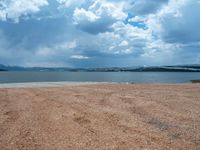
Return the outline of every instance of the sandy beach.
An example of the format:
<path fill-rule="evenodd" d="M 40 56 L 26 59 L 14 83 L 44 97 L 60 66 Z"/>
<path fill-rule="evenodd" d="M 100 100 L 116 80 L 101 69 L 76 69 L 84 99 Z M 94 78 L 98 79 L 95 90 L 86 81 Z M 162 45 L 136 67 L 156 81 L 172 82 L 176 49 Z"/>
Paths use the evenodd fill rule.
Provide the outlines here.
<path fill-rule="evenodd" d="M 46 84 L 9 84 L 0 85 L 0 150 L 94 150 L 172 150 L 200 150 L 200 84 L 107 84 L 103 83 L 99 84 L 80 83 L 62 84 L 54 84 L 50 83 Z"/>

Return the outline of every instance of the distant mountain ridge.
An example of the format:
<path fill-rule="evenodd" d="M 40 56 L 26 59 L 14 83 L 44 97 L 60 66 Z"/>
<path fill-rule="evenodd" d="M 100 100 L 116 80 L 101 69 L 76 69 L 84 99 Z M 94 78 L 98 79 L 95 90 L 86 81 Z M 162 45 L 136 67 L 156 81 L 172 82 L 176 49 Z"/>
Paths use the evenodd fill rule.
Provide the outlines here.
<path fill-rule="evenodd" d="M 200 72 L 200 65 L 196 64 L 194 65 L 184 65 L 166 66 L 156 66 L 130 67 L 118 67 L 92 68 L 74 68 L 60 67 L 56 68 L 44 67 L 26 67 L 14 66 L 10 66 L 0 65 L 0 71 L 60 71 L 79 72 L 79 71 L 86 72 Z"/>

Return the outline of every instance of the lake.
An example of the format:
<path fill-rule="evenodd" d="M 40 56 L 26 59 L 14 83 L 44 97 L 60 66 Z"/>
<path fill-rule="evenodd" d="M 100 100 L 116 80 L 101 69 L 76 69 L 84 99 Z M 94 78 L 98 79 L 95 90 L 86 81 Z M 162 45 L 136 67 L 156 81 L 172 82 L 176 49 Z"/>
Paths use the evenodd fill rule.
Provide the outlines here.
<path fill-rule="evenodd" d="M 32 82 L 55 82 L 66 81 L 85 82 L 121 82 L 142 83 L 185 83 L 190 82 L 190 80 L 200 79 L 200 72 L 20 72 L 15 71 L 11 72 L 0 72 L 0 83 L 11 83 Z"/>

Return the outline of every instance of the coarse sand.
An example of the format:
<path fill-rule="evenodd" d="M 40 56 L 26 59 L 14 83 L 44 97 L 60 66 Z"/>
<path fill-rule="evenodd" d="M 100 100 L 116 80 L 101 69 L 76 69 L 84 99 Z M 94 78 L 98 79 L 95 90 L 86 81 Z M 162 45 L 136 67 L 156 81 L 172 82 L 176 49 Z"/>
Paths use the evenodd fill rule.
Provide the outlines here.
<path fill-rule="evenodd" d="M 200 150 L 200 84 L 82 84 L 74 86 L 64 85 L 57 87 L 23 87 L 18 88 L 6 87 L 0 88 L 0 150 L 113 150 L 192 150 Z"/>

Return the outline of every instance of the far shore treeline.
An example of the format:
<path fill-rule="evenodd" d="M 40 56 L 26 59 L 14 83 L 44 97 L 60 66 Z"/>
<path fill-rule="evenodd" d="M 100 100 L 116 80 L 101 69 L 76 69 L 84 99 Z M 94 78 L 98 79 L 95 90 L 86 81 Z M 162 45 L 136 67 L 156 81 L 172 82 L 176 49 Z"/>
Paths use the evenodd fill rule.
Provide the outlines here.
<path fill-rule="evenodd" d="M 129 67 L 115 67 L 97 68 L 70 68 L 60 67 L 56 68 L 46 67 L 28 67 L 10 66 L 0 65 L 0 71 L 61 71 L 80 72 L 200 72 L 200 65 L 190 65 L 164 66 L 147 66 Z"/>

